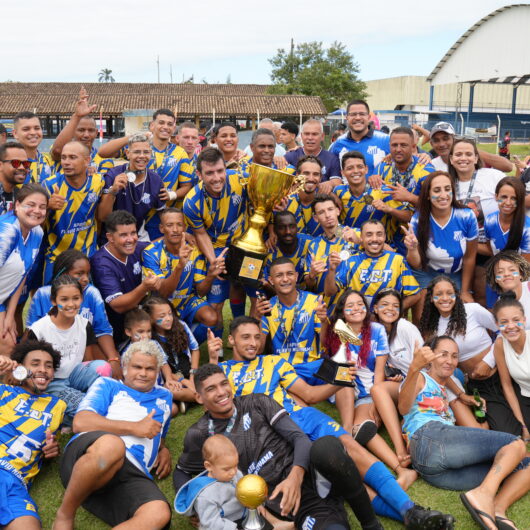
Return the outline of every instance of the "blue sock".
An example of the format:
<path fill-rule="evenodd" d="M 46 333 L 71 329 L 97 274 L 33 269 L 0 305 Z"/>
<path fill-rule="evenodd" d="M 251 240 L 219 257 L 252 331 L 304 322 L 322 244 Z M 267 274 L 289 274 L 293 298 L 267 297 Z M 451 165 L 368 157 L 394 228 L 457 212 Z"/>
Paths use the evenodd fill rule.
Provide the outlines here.
<path fill-rule="evenodd" d="M 195 338 L 199 344 L 199 345 L 206 341 L 207 339 L 207 330 L 211 328 L 213 332 L 215 328 L 212 327 L 210 328 L 201 323 L 197 322 L 196 322 L 191 326 L 191 330 Z"/>
<path fill-rule="evenodd" d="M 368 470 L 363 479 L 365 483 L 374 489 L 382 499 L 394 509 L 404 516 L 407 511 L 414 506 L 414 503 L 396 481 L 394 477 L 388 470 L 382 462 L 375 462 Z"/>
<path fill-rule="evenodd" d="M 224 329 L 221 325 L 221 327 L 215 327 L 211 328 L 215 336 L 215 337 L 219 337 L 221 338 L 223 337 L 223 333 Z"/>
<path fill-rule="evenodd" d="M 235 318 L 239 316 L 244 316 L 245 314 L 245 301 L 235 300 L 230 300 L 230 305 L 233 316 L 233 318 Z"/>
<path fill-rule="evenodd" d="M 383 500 L 380 496 L 376 496 L 372 501 L 372 505 L 377 515 L 391 518 L 398 521 L 403 522 L 403 517 L 393 508 Z"/>

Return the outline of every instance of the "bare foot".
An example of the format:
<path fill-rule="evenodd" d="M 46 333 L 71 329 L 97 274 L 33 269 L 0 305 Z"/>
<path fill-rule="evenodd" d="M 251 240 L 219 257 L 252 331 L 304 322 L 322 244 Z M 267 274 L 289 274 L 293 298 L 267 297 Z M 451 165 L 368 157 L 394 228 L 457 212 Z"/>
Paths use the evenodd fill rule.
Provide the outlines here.
<path fill-rule="evenodd" d="M 75 517 L 68 517 L 63 514 L 59 510 L 56 515 L 55 519 L 52 526 L 52 530 L 74 530 L 74 523 Z"/>
<path fill-rule="evenodd" d="M 488 528 L 492 530 L 496 530 L 497 528 L 494 522 L 494 498 L 482 490 L 478 487 L 464 494 L 470 504 L 475 510 L 479 510 L 489 515 L 493 519 L 491 520 L 484 516 L 477 514 Z"/>
<path fill-rule="evenodd" d="M 396 480 L 405 492 L 415 481 L 418 477 L 418 473 L 412 469 L 404 468 L 400 466 L 397 471 L 398 472 L 398 476 Z"/>

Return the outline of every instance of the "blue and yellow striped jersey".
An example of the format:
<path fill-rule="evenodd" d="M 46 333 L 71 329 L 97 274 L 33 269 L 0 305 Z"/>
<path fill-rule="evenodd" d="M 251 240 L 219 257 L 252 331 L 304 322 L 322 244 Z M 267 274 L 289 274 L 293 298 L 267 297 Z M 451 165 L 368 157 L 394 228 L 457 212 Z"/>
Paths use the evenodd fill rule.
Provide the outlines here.
<path fill-rule="evenodd" d="M 230 360 L 219 363 L 231 385 L 235 396 L 242 396 L 260 393 L 267 395 L 273 399 L 290 413 L 301 408 L 287 392 L 289 388 L 297 381 L 298 377 L 292 365 L 275 355 L 260 355 L 251 361 L 240 361 Z"/>
<path fill-rule="evenodd" d="M 34 183 L 41 183 L 45 179 L 52 175 L 55 166 L 55 162 L 49 153 L 42 153 L 38 150 L 36 159 L 27 158 L 31 162 L 30 169 L 23 184 Z M 19 187 L 22 185 L 16 185 Z"/>
<path fill-rule="evenodd" d="M 284 306 L 275 295 L 270 301 L 272 307 L 270 316 L 263 316 L 261 322 L 261 329 L 264 334 L 270 335 L 273 353 L 280 355 L 291 364 L 307 363 L 319 359 L 321 355 L 320 335 L 321 323 L 315 312 L 318 302 L 318 296 L 299 289 L 297 301 L 290 307 Z"/>
<path fill-rule="evenodd" d="M 90 165 L 97 173 L 104 174 L 110 169 L 114 167 L 114 160 L 110 158 L 103 158 L 98 154 L 98 150 L 92 146 L 90 154 Z M 52 170 L 52 174 L 63 174 L 62 163 L 58 161 L 54 163 Z"/>
<path fill-rule="evenodd" d="M 268 278 L 270 265 L 276 259 L 282 257 L 289 258 L 293 263 L 298 274 L 298 278 L 297 283 L 301 283 L 304 273 L 305 261 L 309 251 L 309 246 L 313 238 L 306 234 L 297 233 L 297 247 L 294 253 L 290 255 L 283 253 L 278 245 L 267 256 L 264 267 L 264 278 Z"/>
<path fill-rule="evenodd" d="M 323 234 L 323 230 L 320 224 L 314 219 L 311 204 L 307 205 L 302 204 L 298 193 L 289 196 L 289 201 L 286 210 L 291 212 L 295 216 L 299 233 L 303 233 L 315 237 Z"/>
<path fill-rule="evenodd" d="M 105 183 L 103 177 L 99 174 L 88 175 L 84 184 L 78 189 L 71 187 L 63 173 L 58 173 L 44 180 L 42 184 L 52 195 L 57 189 L 59 194 L 66 199 L 63 209 L 49 212 L 46 223 L 48 246 L 46 252 L 46 258 L 53 262 L 58 255 L 67 249 L 74 248 L 84 253 L 87 257 L 91 257 L 97 249 L 97 230 L 95 214 Z"/>
<path fill-rule="evenodd" d="M 347 251 L 350 257 L 359 252 L 359 247 L 355 244 L 346 241 L 340 237 L 335 237 L 331 242 L 324 234 L 313 239 L 309 246 L 309 251 L 306 257 L 304 272 L 305 276 L 309 273 L 313 257 L 318 260 L 327 260 L 331 252 L 338 252 Z M 340 290 L 336 295 L 329 297 L 323 295 L 323 299 L 327 306 L 328 311 L 328 315 L 331 314 L 338 299 L 341 295 Z M 324 294 L 324 285 L 327 272 L 325 272 L 316 277 L 316 292 Z"/>
<path fill-rule="evenodd" d="M 42 447 L 46 439 L 46 430 L 50 429 L 52 434 L 56 432 L 62 422 L 66 404 L 58 398 L 47 394 L 33 394 L 22 388 L 0 384 L 0 467 L 10 472 L 20 480 L 29 486 L 32 480 L 38 472 L 42 463 Z"/>
<path fill-rule="evenodd" d="M 178 311 L 185 305 L 189 298 L 196 294 L 195 285 L 203 281 L 206 275 L 206 258 L 196 247 L 192 252 L 189 260 L 182 271 L 177 287 L 168 297 L 175 309 Z M 167 278 L 176 267 L 180 259 L 169 252 L 165 246 L 163 239 L 158 239 L 147 246 L 144 250 L 142 256 L 142 272 L 145 277 L 149 272 L 161 278 Z"/>
<path fill-rule="evenodd" d="M 365 252 L 352 256 L 349 260 L 341 262 L 336 273 L 336 285 L 340 291 L 349 287 L 365 295 L 370 306 L 373 299 L 378 292 L 386 288 L 394 288 L 404 296 L 409 296 L 418 293 L 420 289 L 416 280 L 402 255 L 388 251 L 384 251 L 379 257 L 370 257 Z"/>
<path fill-rule="evenodd" d="M 248 195 L 245 186 L 247 181 L 241 178 L 238 173 L 228 170 L 224 189 L 220 197 L 212 197 L 204 188 L 202 181 L 187 194 L 184 201 L 183 210 L 188 226 L 193 230 L 204 228 L 207 232 L 215 248 L 225 248 L 237 237 L 243 233 L 246 221 L 248 202 Z"/>

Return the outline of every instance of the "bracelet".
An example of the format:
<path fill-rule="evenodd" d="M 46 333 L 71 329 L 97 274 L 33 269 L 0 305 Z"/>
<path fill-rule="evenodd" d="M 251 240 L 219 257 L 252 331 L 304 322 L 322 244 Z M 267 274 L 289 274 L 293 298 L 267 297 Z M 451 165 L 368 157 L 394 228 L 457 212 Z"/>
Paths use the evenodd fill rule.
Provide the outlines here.
<path fill-rule="evenodd" d="M 177 193 L 175 191 L 169 190 L 168 189 L 168 194 L 169 200 L 173 201 L 177 199 Z"/>
<path fill-rule="evenodd" d="M 107 362 L 121 362 L 120 358 L 116 357 L 117 358 L 112 358 L 107 360 Z"/>

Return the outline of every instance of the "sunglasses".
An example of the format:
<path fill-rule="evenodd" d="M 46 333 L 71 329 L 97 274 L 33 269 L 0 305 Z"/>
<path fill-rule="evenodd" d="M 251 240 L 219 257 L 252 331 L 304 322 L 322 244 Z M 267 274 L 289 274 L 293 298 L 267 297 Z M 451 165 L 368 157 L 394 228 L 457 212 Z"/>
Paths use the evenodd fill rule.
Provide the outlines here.
<path fill-rule="evenodd" d="M 476 138 L 471 136 L 455 136 L 454 139 L 454 143 L 460 142 L 461 141 L 475 145 L 476 145 Z"/>
<path fill-rule="evenodd" d="M 14 169 L 18 169 L 22 165 L 25 170 L 29 170 L 31 166 L 31 161 L 27 160 L 23 160 L 14 159 L 10 160 L 2 160 L 2 162 L 6 163 L 10 163 Z"/>

